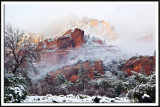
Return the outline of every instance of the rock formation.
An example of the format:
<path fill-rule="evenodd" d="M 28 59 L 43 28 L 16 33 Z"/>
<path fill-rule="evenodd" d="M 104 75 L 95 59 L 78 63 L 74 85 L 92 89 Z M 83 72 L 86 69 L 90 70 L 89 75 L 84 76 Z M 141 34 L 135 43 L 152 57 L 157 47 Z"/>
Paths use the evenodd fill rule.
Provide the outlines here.
<path fill-rule="evenodd" d="M 134 57 L 130 59 L 127 61 L 126 62 L 121 69 L 121 71 L 127 72 L 129 76 L 132 75 L 131 71 L 134 71 L 140 73 L 147 74 L 145 75 L 150 75 L 152 71 L 153 72 L 155 68 L 155 56 L 149 56 L 151 57 L 144 56 L 140 56 L 142 57 Z"/>
<path fill-rule="evenodd" d="M 78 78 L 79 80 L 78 73 L 78 69 L 79 69 L 81 65 L 86 69 L 87 69 L 88 73 L 88 77 L 92 79 L 93 79 L 95 75 L 94 72 L 95 71 L 96 71 L 100 74 L 104 74 L 104 71 L 102 65 L 102 61 L 97 61 L 90 63 L 92 62 L 87 61 L 85 62 L 76 64 L 76 65 L 67 66 L 59 69 L 53 72 L 48 73 L 54 78 L 59 74 L 61 74 L 65 75 L 66 79 L 67 79 L 75 83 L 77 80 Z"/>

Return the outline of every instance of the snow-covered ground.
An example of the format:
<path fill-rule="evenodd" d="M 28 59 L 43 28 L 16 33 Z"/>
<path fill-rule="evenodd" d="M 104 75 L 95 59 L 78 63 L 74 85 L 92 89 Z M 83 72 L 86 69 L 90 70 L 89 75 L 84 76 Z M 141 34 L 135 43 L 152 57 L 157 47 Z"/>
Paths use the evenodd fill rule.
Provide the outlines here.
<path fill-rule="evenodd" d="M 45 95 L 47 96 L 27 96 L 27 98 L 22 102 L 27 103 L 32 103 L 34 102 L 39 103 L 37 102 L 42 103 L 40 102 L 49 103 L 63 103 L 67 102 L 67 103 L 71 102 L 75 103 L 73 102 L 78 103 L 78 102 L 89 103 L 93 103 L 96 96 L 80 95 L 75 96 L 71 94 L 64 96 L 65 95 L 54 96 L 50 94 Z M 104 96 L 97 96 L 98 99 L 100 99 L 99 102 L 102 103 L 131 103 L 129 99 L 126 97 L 120 97 L 122 98 L 117 97 L 113 98 L 109 98 Z"/>

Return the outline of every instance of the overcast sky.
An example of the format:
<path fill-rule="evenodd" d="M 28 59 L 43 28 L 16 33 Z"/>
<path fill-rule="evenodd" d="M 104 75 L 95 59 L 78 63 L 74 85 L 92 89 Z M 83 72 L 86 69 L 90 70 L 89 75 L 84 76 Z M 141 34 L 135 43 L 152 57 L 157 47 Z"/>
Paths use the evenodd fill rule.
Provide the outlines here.
<path fill-rule="evenodd" d="M 67 18 L 68 17 L 81 17 L 86 16 L 90 18 L 95 18 L 100 20 L 104 20 L 111 23 L 115 28 L 116 32 L 122 37 L 130 37 L 130 38 L 134 37 L 143 36 L 148 34 L 152 34 L 155 35 L 156 17 L 156 11 L 157 7 L 156 6 L 153 2 L 151 3 L 143 4 L 138 2 L 137 4 L 133 3 L 128 3 L 126 4 L 122 2 L 116 3 L 112 3 L 108 2 L 104 3 L 73 3 L 58 3 L 54 2 L 56 3 L 40 4 L 27 4 L 23 3 L 19 4 L 6 4 L 5 7 L 5 23 L 9 23 L 17 27 L 18 27 L 35 32 L 39 32 L 42 30 L 39 28 L 43 28 L 48 25 L 53 24 L 58 21 L 60 25 L 63 21 L 60 21 Z"/>
<path fill-rule="evenodd" d="M 117 32 L 123 35 L 142 35 L 152 33 L 156 32 L 155 31 L 155 25 L 156 9 L 154 4 L 126 4 L 122 3 L 116 4 L 106 3 L 92 4 L 93 3 L 87 4 L 89 3 L 85 4 L 78 3 L 78 4 L 74 3 L 60 4 L 62 3 L 58 3 L 54 4 L 6 4 L 5 7 L 5 19 L 6 23 L 10 23 L 18 27 L 27 28 L 27 29 L 32 28 L 33 32 L 34 30 L 36 31 L 38 27 L 47 25 L 59 19 L 66 18 L 66 16 L 77 15 L 75 16 L 81 17 L 86 16 L 92 18 L 96 18 L 98 19 L 107 21 L 114 25 Z"/>

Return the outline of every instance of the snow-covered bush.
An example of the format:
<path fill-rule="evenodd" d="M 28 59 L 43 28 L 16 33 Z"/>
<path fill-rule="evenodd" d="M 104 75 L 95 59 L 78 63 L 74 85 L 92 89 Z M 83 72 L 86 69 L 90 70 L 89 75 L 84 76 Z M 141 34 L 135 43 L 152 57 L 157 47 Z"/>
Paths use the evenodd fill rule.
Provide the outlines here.
<path fill-rule="evenodd" d="M 144 102 L 149 103 L 154 103 L 155 101 L 155 90 L 156 86 L 155 81 L 155 74 L 153 71 L 153 74 L 149 75 L 151 76 L 146 77 L 141 74 L 137 74 L 139 75 L 136 77 L 139 83 L 136 87 L 130 90 L 129 91 L 127 95 L 132 101 L 133 102 L 135 102 L 146 103 Z"/>
<path fill-rule="evenodd" d="M 117 71 L 117 77 L 120 81 L 121 80 L 125 81 L 128 76 L 129 75 L 125 72 L 119 71 Z"/>
<path fill-rule="evenodd" d="M 93 71 L 94 73 L 94 78 L 96 79 L 102 77 L 102 74 L 98 73 L 98 71 Z"/>
<path fill-rule="evenodd" d="M 65 95 L 69 93 L 70 86 L 71 88 L 73 83 L 72 82 L 67 80 L 65 76 L 63 74 L 59 74 L 55 77 L 57 78 L 53 78 L 48 74 L 46 75 L 45 76 L 45 77 L 32 85 L 33 86 L 29 88 L 29 94 L 34 94 L 42 96 L 47 94 L 58 95 L 62 95 L 60 94 Z"/>
<path fill-rule="evenodd" d="M 122 92 L 126 90 L 126 88 L 122 80 L 118 80 L 114 82 L 114 86 L 112 87 L 114 87 L 116 96 L 119 96 Z"/>
<path fill-rule="evenodd" d="M 67 88 L 71 86 L 72 84 L 72 82 L 67 80 L 65 76 L 66 75 L 60 74 L 59 73 L 55 79 L 56 85 L 61 87 L 62 88 Z"/>
<path fill-rule="evenodd" d="M 60 85 L 66 82 L 67 81 L 64 75 L 62 74 L 58 74 L 55 79 L 57 83 L 56 84 Z"/>
<path fill-rule="evenodd" d="M 6 73 L 5 71 L 4 82 L 4 102 L 7 103 L 19 103 L 25 99 L 27 94 L 26 87 L 27 89 L 26 85 L 26 82 L 24 78 L 20 76 L 15 76 L 15 75 L 11 73 Z"/>

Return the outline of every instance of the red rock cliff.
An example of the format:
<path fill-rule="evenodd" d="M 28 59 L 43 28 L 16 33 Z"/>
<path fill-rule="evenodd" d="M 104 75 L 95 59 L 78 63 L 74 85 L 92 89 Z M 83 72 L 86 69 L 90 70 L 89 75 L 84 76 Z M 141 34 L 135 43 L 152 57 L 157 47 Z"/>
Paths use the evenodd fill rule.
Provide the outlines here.
<path fill-rule="evenodd" d="M 92 64 L 89 62 L 85 62 L 78 64 L 70 66 L 67 66 L 57 70 L 58 71 L 52 72 L 50 72 L 50 74 L 54 79 L 58 74 L 62 74 L 66 76 L 64 77 L 68 78 L 66 79 L 69 80 L 75 83 L 79 77 L 78 76 L 78 70 L 81 65 L 83 65 L 83 67 L 87 69 L 88 73 L 88 75 L 90 78 L 94 78 L 94 72 L 92 71 L 98 71 L 98 73 L 103 74 L 104 74 L 104 71 L 102 65 L 102 61 L 96 61 Z"/>
<path fill-rule="evenodd" d="M 81 29 L 76 28 L 73 32 L 70 30 L 67 31 L 64 35 L 53 39 L 54 38 L 50 38 L 40 42 L 39 43 L 37 47 L 38 51 L 40 54 L 38 59 L 36 60 L 39 61 L 43 58 L 43 60 L 47 61 L 48 63 L 52 63 L 53 65 L 61 62 L 62 59 L 65 63 L 65 59 L 68 53 L 68 50 L 73 49 L 79 48 L 80 47 L 85 43 L 84 36 L 84 31 L 80 30 Z"/>
<path fill-rule="evenodd" d="M 145 73 L 146 75 L 150 75 L 152 71 L 153 72 L 155 68 L 155 56 L 153 56 L 147 57 L 143 56 L 141 57 L 134 57 L 127 61 L 126 62 L 121 69 L 121 71 L 127 72 L 130 77 L 132 75 L 131 71 L 135 71 L 139 73 L 142 72 L 140 73 Z"/>
<path fill-rule="evenodd" d="M 77 48 L 82 46 L 83 44 L 84 42 L 85 44 L 84 35 L 84 31 L 81 30 L 77 28 L 72 32 L 73 31 L 69 30 L 60 38 L 58 38 L 57 43 L 57 47 L 62 48 Z M 65 36 L 68 35 L 70 36 Z"/>
<path fill-rule="evenodd" d="M 69 30 L 62 36 L 56 39 L 52 40 L 48 39 L 44 40 L 44 46 L 45 44 L 47 48 L 52 48 L 57 47 L 59 49 L 65 49 L 78 48 L 82 46 L 85 42 L 84 37 L 84 31 L 81 30 L 77 28 L 72 32 L 73 31 Z M 38 45 L 39 46 L 43 45 L 42 44 L 41 41 Z"/>

